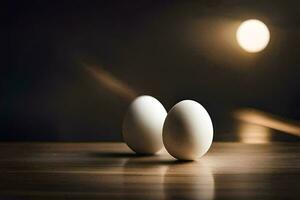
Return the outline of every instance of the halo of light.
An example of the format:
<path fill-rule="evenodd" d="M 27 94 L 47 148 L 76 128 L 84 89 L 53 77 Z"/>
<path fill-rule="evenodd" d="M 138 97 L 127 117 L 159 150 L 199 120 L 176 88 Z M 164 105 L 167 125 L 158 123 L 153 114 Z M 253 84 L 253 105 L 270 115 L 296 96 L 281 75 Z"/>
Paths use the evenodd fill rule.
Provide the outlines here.
<path fill-rule="evenodd" d="M 236 38 L 239 45 L 246 51 L 252 53 L 258 52 L 263 50 L 268 44 L 270 40 L 270 34 L 269 30 L 266 25 L 262 22 L 258 20 L 254 19 L 243 21 L 237 30 L 236 34 Z"/>

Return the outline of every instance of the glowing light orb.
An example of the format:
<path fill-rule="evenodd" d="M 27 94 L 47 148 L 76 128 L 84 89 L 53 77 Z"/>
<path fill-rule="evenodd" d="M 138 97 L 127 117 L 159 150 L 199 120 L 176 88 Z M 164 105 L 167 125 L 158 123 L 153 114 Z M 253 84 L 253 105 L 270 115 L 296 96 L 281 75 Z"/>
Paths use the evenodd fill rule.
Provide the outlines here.
<path fill-rule="evenodd" d="M 263 50 L 268 44 L 270 40 L 270 34 L 269 30 L 266 25 L 262 22 L 258 20 L 254 19 L 244 21 L 237 30 L 236 34 L 236 38 L 238 42 L 239 45 L 246 51 L 252 53 L 258 52 Z"/>

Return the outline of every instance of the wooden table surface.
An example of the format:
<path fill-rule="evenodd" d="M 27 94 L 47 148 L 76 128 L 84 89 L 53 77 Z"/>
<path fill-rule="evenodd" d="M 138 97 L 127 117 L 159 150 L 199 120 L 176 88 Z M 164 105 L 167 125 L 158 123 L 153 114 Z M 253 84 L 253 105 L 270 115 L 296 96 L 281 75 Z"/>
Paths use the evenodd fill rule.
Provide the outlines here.
<path fill-rule="evenodd" d="M 156 156 L 138 156 L 130 151 L 125 144 L 121 143 L 0 143 L 0 199 L 209 199 L 300 199 L 300 143 L 280 143 L 258 144 L 228 143 L 214 143 L 208 154 L 195 162 L 180 162 L 175 160 L 164 151 Z"/>

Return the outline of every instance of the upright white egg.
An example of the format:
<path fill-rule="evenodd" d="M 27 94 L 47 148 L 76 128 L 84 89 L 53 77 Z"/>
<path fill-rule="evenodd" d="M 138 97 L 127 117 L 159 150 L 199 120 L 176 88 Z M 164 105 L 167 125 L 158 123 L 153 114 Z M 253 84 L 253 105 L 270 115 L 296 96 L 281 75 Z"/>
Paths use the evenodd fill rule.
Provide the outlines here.
<path fill-rule="evenodd" d="M 167 113 L 163 106 L 158 100 L 151 96 L 143 95 L 144 96 L 137 97 L 130 105 L 124 120 L 123 125 L 123 139 L 130 148 L 137 153 L 144 154 L 154 154 L 162 149 L 163 145 L 162 138 L 162 132 L 164 121 L 166 117 Z"/>
<path fill-rule="evenodd" d="M 212 143 L 213 137 L 213 127 L 211 119 L 208 113 L 204 107 L 200 104 L 195 101 L 189 100 L 185 100 L 176 104 L 168 113 L 164 123 L 163 132 L 163 142 L 167 151 L 174 157 L 181 160 L 195 160 L 199 158 L 205 154 L 209 149 Z"/>

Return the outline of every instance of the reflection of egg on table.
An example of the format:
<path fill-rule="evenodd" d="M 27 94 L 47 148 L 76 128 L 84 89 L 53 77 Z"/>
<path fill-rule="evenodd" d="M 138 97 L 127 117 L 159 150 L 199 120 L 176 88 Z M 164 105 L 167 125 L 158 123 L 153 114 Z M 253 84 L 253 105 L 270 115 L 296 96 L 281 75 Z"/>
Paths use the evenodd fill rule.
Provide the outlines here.
<path fill-rule="evenodd" d="M 185 160 L 194 160 L 202 156 L 207 152 L 210 147 L 212 143 L 213 137 L 213 127 L 211 119 L 209 115 L 203 106 L 196 102 L 191 100 L 185 100 L 176 104 L 169 112 L 166 118 L 163 129 L 163 140 L 166 150 L 174 157 L 178 159 Z"/>
<path fill-rule="evenodd" d="M 158 100 L 153 97 L 144 95 L 137 98 L 132 102 L 125 117 L 123 124 L 123 139 L 131 149 L 137 153 L 148 154 L 153 154 L 157 152 L 162 149 L 163 145 L 162 138 L 162 129 L 165 118 L 167 114 L 166 110 L 163 106 Z"/>

